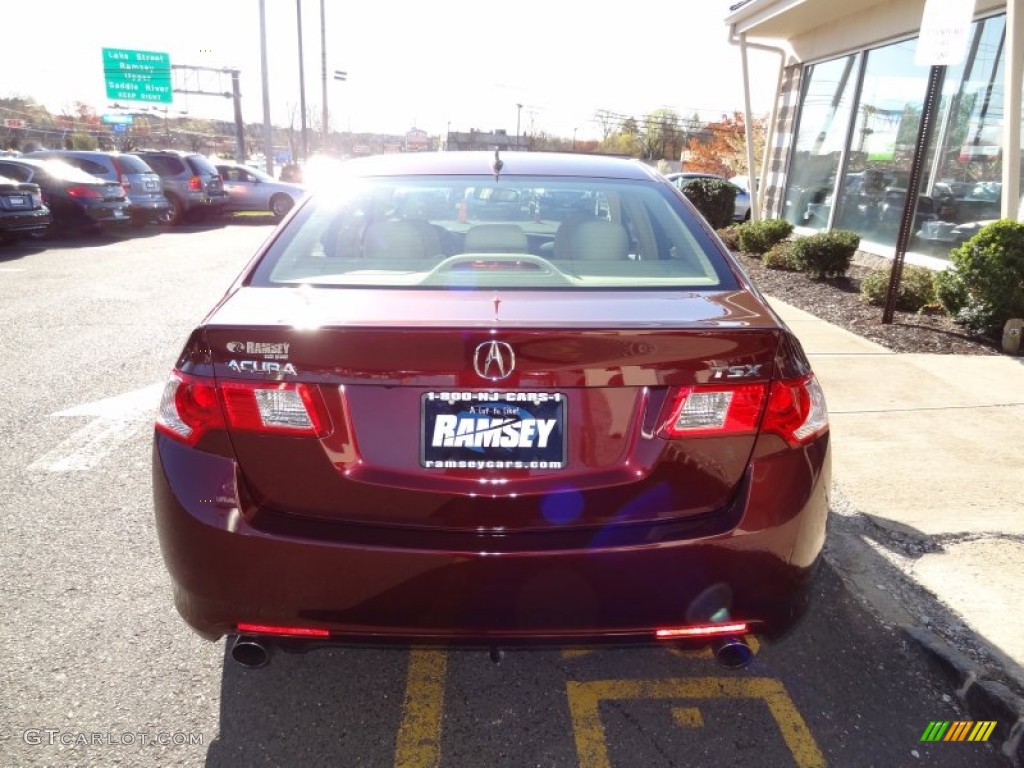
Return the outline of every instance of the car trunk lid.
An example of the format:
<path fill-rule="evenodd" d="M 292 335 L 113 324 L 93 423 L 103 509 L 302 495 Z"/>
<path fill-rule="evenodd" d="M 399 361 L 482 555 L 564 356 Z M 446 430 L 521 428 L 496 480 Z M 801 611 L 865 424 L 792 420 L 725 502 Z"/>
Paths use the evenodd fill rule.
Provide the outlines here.
<path fill-rule="evenodd" d="M 669 439 L 662 430 L 679 392 L 688 387 L 710 387 L 737 377 L 746 385 L 765 386 L 772 373 L 779 323 L 742 292 L 674 293 L 670 292 L 406 291 L 245 287 L 236 291 L 209 316 L 204 327 L 217 381 L 301 382 L 309 388 L 330 425 L 330 434 L 319 438 L 233 428 L 230 439 L 246 484 L 256 503 L 289 514 L 352 522 L 467 530 L 519 530 L 626 524 L 708 514 L 727 507 L 739 487 L 756 438 L 755 432 Z"/>

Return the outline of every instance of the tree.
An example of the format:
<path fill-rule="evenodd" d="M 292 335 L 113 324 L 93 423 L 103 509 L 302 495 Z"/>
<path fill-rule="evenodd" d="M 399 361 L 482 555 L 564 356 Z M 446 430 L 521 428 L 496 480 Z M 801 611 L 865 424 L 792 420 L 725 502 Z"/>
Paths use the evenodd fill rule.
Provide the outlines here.
<path fill-rule="evenodd" d="M 700 134 L 689 139 L 685 146 L 683 166 L 685 170 L 713 173 L 728 178 L 746 173 L 747 165 L 745 122 L 743 114 L 735 111 L 732 115 L 723 115 L 719 121 L 706 124 Z M 754 156 L 756 161 L 762 157 L 766 138 L 766 117 L 755 118 L 753 127 Z"/>
<path fill-rule="evenodd" d="M 657 160 L 678 157 L 682 142 L 682 135 L 679 115 L 669 108 L 659 108 L 644 118 L 641 134 L 641 142 L 646 160 Z"/>

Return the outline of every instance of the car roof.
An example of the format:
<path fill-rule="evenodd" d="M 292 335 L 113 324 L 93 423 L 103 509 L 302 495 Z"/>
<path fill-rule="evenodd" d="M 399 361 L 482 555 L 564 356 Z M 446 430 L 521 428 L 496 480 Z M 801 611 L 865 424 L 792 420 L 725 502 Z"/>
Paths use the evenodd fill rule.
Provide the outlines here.
<path fill-rule="evenodd" d="M 33 158 L 22 156 L 20 157 L 6 157 L 0 158 L 0 161 L 16 163 L 36 168 L 45 168 L 54 162 L 61 162 L 59 158 Z"/>
<path fill-rule="evenodd" d="M 661 176 L 640 161 L 613 156 L 564 153 L 520 152 L 500 153 L 501 168 L 500 175 L 529 176 L 599 177 L 621 179 L 656 180 Z M 495 151 L 466 151 L 462 152 L 434 152 L 391 154 L 346 160 L 340 166 L 343 172 L 358 176 L 444 175 L 494 175 Z"/>

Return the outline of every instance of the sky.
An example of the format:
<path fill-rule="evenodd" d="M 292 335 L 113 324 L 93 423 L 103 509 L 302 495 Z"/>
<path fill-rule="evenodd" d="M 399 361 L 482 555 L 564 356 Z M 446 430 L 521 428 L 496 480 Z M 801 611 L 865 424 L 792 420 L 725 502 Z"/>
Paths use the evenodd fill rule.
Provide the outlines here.
<path fill-rule="evenodd" d="M 564 137 L 600 138 L 599 110 L 638 118 L 662 107 L 707 120 L 744 108 L 739 48 L 729 43 L 725 18 L 732 0 L 641 0 L 613 5 L 554 0 L 516 0 L 502 3 L 324 0 L 329 117 L 332 130 L 401 134 L 415 127 L 433 134 L 474 129 L 541 132 Z M 172 65 L 240 69 L 243 119 L 257 123 L 263 120 L 259 0 L 117 0 L 36 0 L 3 4 L 4 61 L 23 63 L 0 71 L 0 97 L 29 97 L 58 113 L 81 100 L 101 113 L 113 111 L 104 86 L 102 48 L 117 48 L 168 53 Z M 310 124 L 320 122 L 323 78 L 319 0 L 265 0 L 271 121 L 277 126 L 301 125 L 297 6 L 301 3 L 306 101 Z M 752 107 L 757 114 L 769 110 L 777 77 L 777 56 L 751 51 Z M 230 98 L 176 94 L 168 113 L 232 120 Z M 230 90 L 230 80 L 206 74 L 183 83 L 176 74 L 175 85 Z M 334 70 L 348 72 L 344 82 L 333 80 Z M 18 29 L 39 33 L 11 34 Z"/>

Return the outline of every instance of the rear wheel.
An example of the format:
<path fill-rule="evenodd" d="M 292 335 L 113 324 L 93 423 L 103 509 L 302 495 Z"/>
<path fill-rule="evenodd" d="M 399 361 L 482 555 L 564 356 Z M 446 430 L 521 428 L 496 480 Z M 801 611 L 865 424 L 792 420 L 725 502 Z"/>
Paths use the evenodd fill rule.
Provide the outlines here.
<path fill-rule="evenodd" d="M 168 200 L 170 204 L 170 208 L 167 214 L 167 223 L 174 225 L 178 225 L 183 222 L 185 215 L 185 207 L 180 199 L 174 196 L 168 196 Z"/>
<path fill-rule="evenodd" d="M 271 212 L 276 219 L 281 219 L 292 208 L 294 203 L 290 197 L 284 194 L 278 194 L 273 197 L 270 202 L 270 208 Z"/>

